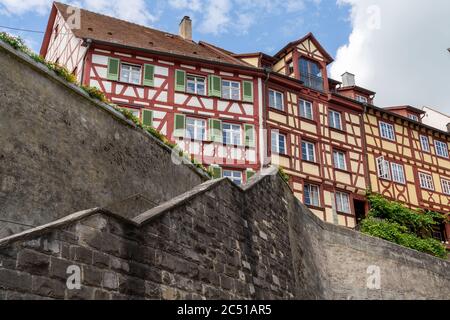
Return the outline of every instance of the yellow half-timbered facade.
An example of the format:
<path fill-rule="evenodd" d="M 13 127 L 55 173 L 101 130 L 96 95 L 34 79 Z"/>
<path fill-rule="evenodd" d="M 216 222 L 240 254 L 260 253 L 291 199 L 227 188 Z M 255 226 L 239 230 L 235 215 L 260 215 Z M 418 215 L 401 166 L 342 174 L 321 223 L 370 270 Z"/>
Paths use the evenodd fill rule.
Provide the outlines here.
<path fill-rule="evenodd" d="M 295 195 L 319 217 L 328 222 L 354 229 L 369 210 L 365 194 L 369 190 L 406 204 L 413 209 L 432 210 L 448 216 L 450 210 L 450 133 L 424 125 L 421 121 L 422 111 L 410 106 L 383 108 L 374 106 L 375 92 L 356 86 L 353 74 L 345 73 L 340 82 L 329 78 L 327 68 L 334 60 L 311 33 L 288 44 L 273 56 L 261 52 L 237 54 L 208 43 L 192 41 L 192 22 L 188 16 L 183 18 L 178 35 L 148 28 L 80 9 L 81 26 L 73 29 L 68 23 L 71 7 L 58 3 L 54 3 L 40 54 L 50 61 L 64 65 L 75 74 L 82 84 L 96 87 L 121 108 L 130 110 L 146 125 L 152 126 L 206 166 L 212 166 L 215 177 L 228 177 L 237 183 L 244 183 L 257 171 L 269 164 L 279 165 L 290 177 L 289 183 Z M 446 242 L 450 235 L 450 226 L 446 225 L 436 229 L 436 237 Z"/>

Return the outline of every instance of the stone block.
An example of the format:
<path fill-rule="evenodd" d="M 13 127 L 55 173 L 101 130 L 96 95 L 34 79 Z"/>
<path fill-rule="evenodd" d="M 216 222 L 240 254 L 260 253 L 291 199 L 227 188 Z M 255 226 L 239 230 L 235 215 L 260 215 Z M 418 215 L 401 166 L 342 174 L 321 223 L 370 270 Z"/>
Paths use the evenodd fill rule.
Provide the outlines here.
<path fill-rule="evenodd" d="M 32 286 L 32 278 L 29 274 L 17 271 L 16 270 L 0 269 L 0 289 L 9 290 L 13 290 L 11 291 L 17 290 L 25 292 L 31 292 Z"/>
<path fill-rule="evenodd" d="M 50 256 L 45 255 L 28 249 L 24 249 L 19 252 L 17 260 L 17 269 L 28 272 L 35 275 L 46 275 L 49 271 L 50 260 Z"/>
<path fill-rule="evenodd" d="M 38 295 L 51 298 L 58 299 L 62 299 L 65 297 L 65 293 L 66 285 L 65 281 L 59 280 L 55 280 L 50 278 L 38 276 L 32 276 L 32 292 Z"/>

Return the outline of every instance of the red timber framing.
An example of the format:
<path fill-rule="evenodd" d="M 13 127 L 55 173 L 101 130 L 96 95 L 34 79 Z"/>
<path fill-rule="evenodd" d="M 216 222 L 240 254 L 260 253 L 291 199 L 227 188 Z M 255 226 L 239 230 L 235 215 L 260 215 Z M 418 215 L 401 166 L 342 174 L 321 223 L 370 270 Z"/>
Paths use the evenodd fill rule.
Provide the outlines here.
<path fill-rule="evenodd" d="M 125 49 L 112 46 L 93 44 L 87 54 L 84 75 L 83 84 L 97 87 L 106 94 L 109 99 L 121 107 L 139 111 L 140 118 L 144 109 L 153 111 L 153 126 L 172 141 L 177 143 L 181 148 L 206 166 L 213 165 L 219 165 L 225 168 L 244 172 L 244 178 L 246 169 L 256 171 L 260 169 L 258 148 L 259 142 L 259 125 L 258 77 L 256 73 L 250 74 L 241 70 L 224 67 L 218 68 L 217 65 L 178 60 Z M 175 115 L 183 115 L 187 118 L 203 120 L 206 127 L 206 138 L 210 132 L 209 119 L 216 119 L 224 123 L 230 123 L 241 126 L 241 143 L 234 145 L 226 145 L 221 142 L 213 142 L 207 138 L 203 141 L 194 140 L 173 136 Z M 107 76 L 108 58 L 120 59 L 120 65 L 124 64 L 141 67 L 141 80 L 139 85 L 120 81 L 120 74 L 118 81 L 109 80 Z M 208 96 L 209 75 L 219 76 L 222 80 L 229 80 L 240 84 L 240 98 L 235 100 Z M 175 74 L 177 70 L 182 71 L 187 75 L 202 77 L 205 81 L 205 94 L 193 94 L 177 90 L 175 84 Z M 154 65 L 154 86 L 143 86 L 143 71 L 146 64 Z M 243 81 L 252 83 L 253 93 L 253 101 L 243 101 Z M 253 146 L 244 146 L 245 128 L 249 125 L 253 126 L 253 132 L 255 139 Z"/>
<path fill-rule="evenodd" d="M 355 103 L 351 103 L 336 98 L 330 99 L 328 95 L 305 87 L 299 84 L 288 86 L 283 83 L 278 82 L 275 75 L 268 83 L 265 95 L 266 100 L 269 101 L 269 89 L 283 93 L 284 107 L 281 111 L 268 105 L 265 116 L 268 130 L 267 139 L 271 142 L 271 132 L 275 130 L 287 136 L 287 155 L 274 155 L 270 146 L 269 153 L 274 163 L 279 163 L 291 177 L 290 184 L 296 195 L 304 202 L 304 184 L 318 185 L 319 189 L 319 205 L 310 205 L 311 210 L 323 220 L 349 227 L 355 227 L 356 223 L 354 200 L 364 201 L 364 197 L 367 187 L 367 179 L 365 175 L 364 146 L 361 129 L 362 125 L 362 107 Z M 349 196 L 349 212 L 338 212 L 334 197 L 335 192 L 342 192 Z M 302 145 L 304 141 L 314 144 L 315 161 L 302 159 Z M 299 108 L 300 100 L 304 100 L 312 103 L 312 119 L 301 117 Z M 328 114 L 331 109 L 340 114 L 342 127 L 341 129 L 330 128 Z M 344 152 L 346 164 L 345 169 L 336 169 L 333 160 L 333 151 Z"/>
<path fill-rule="evenodd" d="M 371 190 L 384 196 L 389 199 L 402 202 L 413 209 L 428 210 L 438 212 L 448 217 L 450 211 L 450 194 L 444 190 L 443 181 L 450 181 L 450 159 L 436 154 L 436 141 L 440 141 L 446 144 L 448 150 L 450 146 L 450 136 L 446 133 L 442 132 L 388 111 L 373 107 L 369 107 L 364 117 L 368 158 L 368 168 Z M 383 138 L 380 129 L 380 123 L 387 123 L 394 127 L 395 140 Z M 394 181 L 392 163 L 401 166 L 404 172 L 404 182 Z M 377 163 L 382 160 L 389 162 L 390 171 L 388 177 L 383 177 Z M 432 188 L 428 189 L 421 185 L 420 172 L 431 177 Z M 421 136 L 428 141 L 429 149 L 422 147 Z M 444 232 L 447 240 L 450 235 L 448 223 Z"/>
<path fill-rule="evenodd" d="M 221 166 L 220 174 L 240 171 L 244 183 L 248 172 L 253 172 L 270 163 L 283 167 L 290 177 L 290 185 L 297 197 L 304 202 L 307 195 L 305 184 L 315 199 L 309 205 L 312 211 L 325 221 L 353 228 L 369 209 L 364 195 L 370 189 L 391 199 L 403 202 L 412 208 L 430 209 L 447 215 L 450 211 L 450 195 L 446 195 L 441 180 L 450 180 L 450 160 L 436 155 L 435 141 L 450 142 L 449 135 L 377 107 L 355 101 L 355 95 L 348 96 L 344 88 L 334 88 L 341 83 L 328 78 L 327 67 L 333 60 L 312 34 L 290 43 L 273 57 L 261 53 L 235 54 L 206 43 L 188 43 L 197 46 L 192 50 L 185 49 L 184 53 L 129 46 L 125 43 L 75 37 L 57 8 L 53 6 L 41 52 L 46 59 L 65 66 L 75 73 L 82 84 L 97 87 L 113 102 L 120 107 L 131 110 L 144 121 L 144 111 L 151 125 L 181 147 L 185 152 L 205 165 Z M 402 165 L 405 177 L 404 184 L 379 178 L 376 160 L 382 156 L 391 164 Z M 321 77 L 316 75 L 314 81 L 323 80 L 323 86 L 317 87 L 302 82 L 303 76 L 299 61 L 302 57 L 316 64 L 305 63 L 307 69 L 317 71 L 316 66 L 320 67 Z M 239 97 L 225 98 L 221 93 L 222 86 L 213 79 L 218 79 L 240 83 Z M 187 93 L 187 75 L 204 78 L 204 94 Z M 277 155 L 271 140 L 272 130 L 285 136 L 286 154 Z M 380 121 L 391 124 L 394 128 L 396 141 L 380 138 Z M 279 110 L 270 105 L 269 90 L 281 92 L 284 107 Z M 122 78 L 122 65 L 139 70 L 137 83 Z M 431 175 L 435 190 L 420 188 L 419 173 Z M 301 145 L 305 142 L 314 147 L 314 157 L 303 159 Z M 241 134 L 226 145 L 223 140 L 224 123 L 229 131 Z M 311 104 L 311 119 L 300 113 L 300 100 Z M 191 139 L 186 137 L 188 122 L 190 118 L 189 126 L 205 134 Z M 430 152 L 421 150 L 421 134 L 429 138 Z M 364 88 L 352 87 L 351 91 L 367 93 L 371 104 L 374 93 Z M 341 124 L 333 129 L 330 112 Z M 112 60 L 117 62 L 114 78 L 110 73 Z M 181 137 L 173 135 L 176 128 L 182 128 Z M 171 39 L 178 36 L 164 34 L 163 39 Z M 246 140 L 246 131 L 249 127 L 252 137 Z M 146 65 L 152 66 L 148 70 L 152 81 L 147 78 Z M 84 32 L 95 31 L 99 35 L 103 30 L 93 29 Z M 197 55 L 196 49 L 203 50 L 203 56 Z M 218 135 L 210 128 L 221 128 Z M 210 91 L 209 83 L 217 83 Z M 247 88 L 244 100 L 244 82 Z M 450 232 L 447 224 L 447 240 Z M 314 74 L 308 72 L 306 79 Z M 178 81 L 181 74 L 184 81 Z"/>
<path fill-rule="evenodd" d="M 53 6 L 43 44 L 40 54 L 48 61 L 60 64 L 64 66 L 77 77 L 78 81 L 81 81 L 83 61 L 86 55 L 87 48 L 83 40 L 76 37 L 62 15 L 58 11 L 55 6 Z"/>

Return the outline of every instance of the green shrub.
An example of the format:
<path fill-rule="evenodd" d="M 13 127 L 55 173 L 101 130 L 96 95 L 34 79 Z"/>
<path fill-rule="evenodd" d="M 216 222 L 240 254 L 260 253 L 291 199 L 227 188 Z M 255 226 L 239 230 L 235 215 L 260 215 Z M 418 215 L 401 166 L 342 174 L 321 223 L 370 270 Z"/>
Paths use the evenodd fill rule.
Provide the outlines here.
<path fill-rule="evenodd" d="M 278 172 L 282 179 L 287 183 L 289 183 L 290 177 L 283 169 L 284 168 L 279 167 L 279 168 Z"/>
<path fill-rule="evenodd" d="M 84 86 L 84 85 L 80 87 L 85 91 L 85 92 L 89 94 L 90 97 L 101 101 L 107 103 L 108 103 L 108 99 L 107 99 L 105 94 L 97 88 L 95 87 Z"/>
<path fill-rule="evenodd" d="M 421 238 L 414 234 L 408 232 L 408 228 L 398 223 L 375 218 L 372 216 L 367 217 L 369 218 L 363 220 L 361 224 L 361 232 L 373 236 L 419 251 L 445 259 L 447 258 L 447 254 L 445 246 L 435 239 L 429 238 Z"/>
<path fill-rule="evenodd" d="M 0 32 L 0 40 L 1 40 L 6 43 L 13 47 L 15 49 L 23 52 L 29 54 L 31 53 L 30 49 L 26 46 L 22 38 L 18 37 L 15 37 L 5 32 Z"/>
<path fill-rule="evenodd" d="M 444 222 L 445 218 L 437 212 L 423 212 L 410 209 L 398 202 L 388 200 L 382 196 L 377 194 L 368 194 L 367 197 L 371 208 L 369 212 L 368 217 L 361 222 L 361 232 L 413 249 L 445 259 L 447 258 L 447 254 L 445 246 L 438 241 L 432 238 L 432 231 L 434 226 Z"/>
<path fill-rule="evenodd" d="M 385 219 L 395 222 L 407 227 L 409 231 L 423 237 L 430 237 L 434 226 L 442 223 L 444 218 L 440 214 L 433 212 L 423 212 L 410 209 L 398 202 L 388 200 L 382 196 L 377 194 L 369 194 L 367 197 L 371 206 L 370 213 L 375 217 Z"/>

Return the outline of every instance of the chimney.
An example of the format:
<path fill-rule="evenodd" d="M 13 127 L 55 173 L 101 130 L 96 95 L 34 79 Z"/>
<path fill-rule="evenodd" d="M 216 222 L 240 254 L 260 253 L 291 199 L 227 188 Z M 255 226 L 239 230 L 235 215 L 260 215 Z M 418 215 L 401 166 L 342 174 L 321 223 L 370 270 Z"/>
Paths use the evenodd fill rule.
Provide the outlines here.
<path fill-rule="evenodd" d="M 179 28 L 179 36 L 186 40 L 192 41 L 192 21 L 189 16 L 185 16 L 180 23 Z"/>
<path fill-rule="evenodd" d="M 350 87 L 355 86 L 355 75 L 348 72 L 346 72 L 342 75 L 342 79 L 343 87 Z"/>

